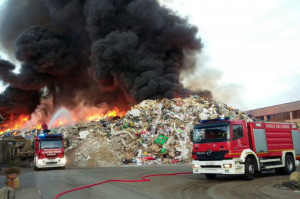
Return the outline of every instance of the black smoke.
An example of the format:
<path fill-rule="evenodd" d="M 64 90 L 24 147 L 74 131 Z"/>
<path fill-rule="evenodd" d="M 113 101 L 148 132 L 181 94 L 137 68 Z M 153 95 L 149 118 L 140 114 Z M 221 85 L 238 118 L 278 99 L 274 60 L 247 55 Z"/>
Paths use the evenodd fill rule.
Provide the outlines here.
<path fill-rule="evenodd" d="M 15 113 L 29 114 L 33 112 L 35 108 L 35 107 L 39 100 L 39 96 L 38 92 L 34 91 L 26 91 L 21 89 L 15 88 L 9 86 L 6 89 L 0 96 L 0 102 L 1 112 L 3 112 L 6 114 L 17 114 Z"/>
<path fill-rule="evenodd" d="M 118 106 L 126 110 L 131 105 L 146 99 L 171 98 L 177 96 L 184 96 L 191 93 L 180 83 L 179 76 L 182 70 L 193 70 L 195 65 L 184 65 L 185 53 L 198 52 L 202 49 L 201 39 L 196 37 L 197 28 L 178 16 L 168 9 L 160 6 L 157 0 L 8 0 L 1 16 L 0 33 L 0 41 L 3 48 L 9 52 L 14 51 L 15 56 L 21 63 L 21 68 L 18 74 L 14 72 L 15 66 L 7 61 L 0 60 L 0 79 L 10 86 L 0 95 L 0 112 L 8 112 L 13 114 L 24 113 L 30 113 L 39 105 L 41 96 L 45 97 L 42 90 L 47 90 L 47 96 L 53 97 L 55 107 L 62 105 L 71 108 L 80 103 L 96 106 L 104 102 L 111 106 Z M 207 91 L 199 91 L 199 94 L 211 97 L 211 93 Z"/>

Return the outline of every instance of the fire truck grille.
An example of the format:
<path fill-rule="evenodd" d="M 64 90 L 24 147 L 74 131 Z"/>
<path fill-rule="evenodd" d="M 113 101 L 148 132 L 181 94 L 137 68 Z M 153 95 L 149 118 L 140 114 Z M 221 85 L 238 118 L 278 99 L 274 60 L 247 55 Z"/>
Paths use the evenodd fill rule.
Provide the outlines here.
<path fill-rule="evenodd" d="M 201 168 L 221 168 L 221 165 L 201 165 Z"/>
<path fill-rule="evenodd" d="M 46 164 L 56 164 L 58 162 L 46 162 Z"/>
<path fill-rule="evenodd" d="M 226 153 L 228 153 L 228 151 L 216 151 L 214 152 L 209 152 L 211 153 L 203 152 L 193 152 L 193 155 L 196 155 L 198 161 L 199 160 L 223 160 Z"/>

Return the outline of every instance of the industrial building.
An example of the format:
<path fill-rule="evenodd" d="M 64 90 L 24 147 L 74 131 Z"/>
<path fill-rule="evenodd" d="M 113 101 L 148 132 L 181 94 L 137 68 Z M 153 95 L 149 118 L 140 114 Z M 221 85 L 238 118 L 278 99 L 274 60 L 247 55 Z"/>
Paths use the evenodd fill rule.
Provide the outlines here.
<path fill-rule="evenodd" d="M 259 120 L 263 120 L 273 122 L 292 122 L 297 123 L 298 127 L 300 127 L 300 101 L 297 101 L 293 102 L 282 104 L 272 106 L 268 107 L 260 108 L 248 111 L 246 112 Z"/>

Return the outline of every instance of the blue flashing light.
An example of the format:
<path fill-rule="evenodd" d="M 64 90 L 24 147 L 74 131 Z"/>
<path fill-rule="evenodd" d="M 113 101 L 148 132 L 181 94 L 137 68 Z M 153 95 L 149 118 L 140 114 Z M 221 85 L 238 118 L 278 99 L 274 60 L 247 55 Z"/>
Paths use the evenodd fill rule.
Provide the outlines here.
<path fill-rule="evenodd" d="M 39 137 L 52 136 L 63 136 L 63 134 L 48 134 L 42 133 L 37 136 Z"/>
<path fill-rule="evenodd" d="M 207 120 L 203 120 L 197 121 L 200 123 L 205 123 L 219 121 L 225 121 L 230 119 L 230 117 L 226 117 L 224 118 L 220 118 Z"/>

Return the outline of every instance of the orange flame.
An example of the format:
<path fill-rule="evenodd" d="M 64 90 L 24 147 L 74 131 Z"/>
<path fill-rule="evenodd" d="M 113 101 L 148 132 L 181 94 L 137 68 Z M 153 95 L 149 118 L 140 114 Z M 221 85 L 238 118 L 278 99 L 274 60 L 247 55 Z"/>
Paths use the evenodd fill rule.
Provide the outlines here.
<path fill-rule="evenodd" d="M 125 111 L 121 111 L 116 107 L 114 107 L 114 109 L 110 111 L 109 111 L 104 115 L 101 113 L 95 113 L 91 115 L 86 118 L 86 121 L 93 121 L 105 118 L 107 117 L 110 118 L 118 116 L 125 116 L 126 112 Z"/>
<path fill-rule="evenodd" d="M 113 110 L 108 111 L 105 115 L 102 111 L 102 109 L 92 108 L 91 108 L 87 110 L 89 111 L 85 112 L 85 116 L 83 118 L 77 115 L 75 110 L 75 113 L 72 113 L 72 118 L 75 123 L 91 121 L 96 121 L 105 118 L 110 118 L 110 119 L 117 116 L 125 116 L 126 112 L 127 111 L 121 111 L 116 107 L 114 107 Z M 53 127 L 59 127 L 67 125 L 71 122 L 64 118 L 59 118 L 50 126 Z"/>
<path fill-rule="evenodd" d="M 0 126 L 1 130 L 0 128 L 0 135 L 4 133 L 6 131 L 15 131 L 22 128 L 27 124 L 25 123 L 29 120 L 29 116 L 22 115 L 16 118 L 14 116 L 10 116 L 12 117 L 8 120 L 8 122 Z M 4 122 L 6 122 L 5 120 Z"/>
<path fill-rule="evenodd" d="M 127 111 L 121 111 L 116 107 L 113 108 L 113 109 L 109 111 L 105 114 L 99 109 L 89 109 L 91 110 L 87 112 L 89 113 L 85 115 L 84 119 L 80 118 L 76 118 L 76 113 L 72 114 L 73 120 L 76 123 L 80 122 L 93 121 L 99 120 L 105 118 L 110 118 L 110 119 L 117 116 L 121 116 L 119 117 L 125 116 L 126 112 Z M 9 120 L 8 122 L 4 120 L 4 124 L 0 125 L 0 135 L 7 131 L 16 131 L 19 129 L 25 128 L 26 127 L 26 123 L 29 119 L 29 116 L 22 115 L 16 118 L 12 116 Z M 68 124 L 70 122 L 66 119 L 64 118 L 60 118 L 52 124 L 52 127 L 60 127 Z M 41 130 L 42 128 L 41 124 L 36 124 L 35 126 L 31 127 L 32 131 L 34 129 Z"/>
<path fill-rule="evenodd" d="M 41 124 L 39 124 L 31 128 L 34 129 L 40 130 L 42 127 L 41 126 Z"/>
<path fill-rule="evenodd" d="M 118 116 L 122 117 L 120 116 L 125 116 L 126 115 L 126 111 L 120 111 L 117 107 L 113 107 L 115 108 L 111 111 L 110 112 L 109 110 L 105 116 L 106 117 L 111 117 L 109 118 Z"/>

